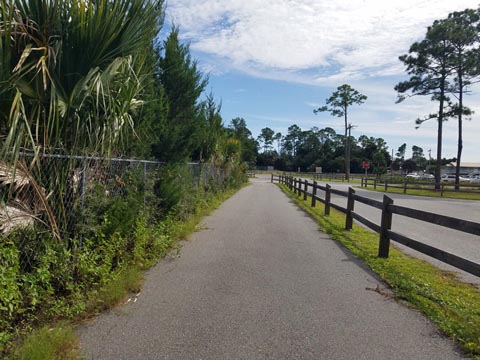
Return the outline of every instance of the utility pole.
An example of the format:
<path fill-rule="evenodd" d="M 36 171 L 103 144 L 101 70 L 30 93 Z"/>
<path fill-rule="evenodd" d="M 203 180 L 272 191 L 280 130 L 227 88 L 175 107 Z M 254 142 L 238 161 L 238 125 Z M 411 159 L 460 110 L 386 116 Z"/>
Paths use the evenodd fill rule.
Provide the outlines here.
<path fill-rule="evenodd" d="M 394 150 L 392 147 L 392 151 L 391 164 L 391 179 L 393 176 L 393 171 L 394 155 Z"/>
<path fill-rule="evenodd" d="M 350 141 L 351 135 L 351 129 L 356 127 L 358 127 L 350 123 L 347 127 L 348 133 L 348 135 L 346 141 L 346 145 L 347 149 L 346 154 L 347 154 L 346 163 L 346 172 L 345 177 L 346 175 L 346 180 L 349 181 L 350 177 L 350 165 L 351 145 Z"/>

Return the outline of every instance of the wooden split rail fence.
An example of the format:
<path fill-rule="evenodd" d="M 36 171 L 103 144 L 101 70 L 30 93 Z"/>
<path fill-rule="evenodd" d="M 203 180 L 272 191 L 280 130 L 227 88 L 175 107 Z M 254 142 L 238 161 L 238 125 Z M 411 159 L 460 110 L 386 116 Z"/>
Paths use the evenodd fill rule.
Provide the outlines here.
<path fill-rule="evenodd" d="M 356 220 L 379 234 L 379 244 L 378 257 L 388 258 L 391 240 L 406 246 L 469 273 L 480 277 L 480 264 L 415 240 L 391 230 L 392 220 L 394 214 L 407 217 L 475 235 L 480 235 L 480 223 L 473 222 L 428 212 L 395 205 L 393 199 L 385 195 L 382 202 L 355 194 L 355 190 L 351 186 L 347 192 L 331 188 L 327 183 L 326 186 L 319 185 L 316 181 L 310 182 L 306 180 L 289 176 L 272 174 L 270 182 L 276 181 L 287 186 L 292 191 L 307 200 L 311 195 L 311 206 L 315 208 L 317 201 L 325 205 L 324 215 L 330 215 L 330 209 L 333 208 L 346 215 L 345 230 L 352 230 L 353 220 Z M 369 220 L 354 211 L 356 201 L 378 209 L 382 211 L 380 226 Z M 331 194 L 347 197 L 347 208 L 343 207 L 331 202 Z M 324 192 L 324 197 L 319 197 L 319 191 Z"/>
<path fill-rule="evenodd" d="M 438 191 L 443 198 L 444 192 L 465 193 L 476 194 L 480 193 L 480 184 L 460 184 L 458 190 L 454 188 L 455 185 L 451 183 L 440 183 L 440 189 L 435 189 L 435 185 L 433 181 L 427 182 L 420 182 L 410 181 L 406 179 L 401 183 L 390 182 L 386 179 L 382 181 L 376 178 L 361 178 L 361 187 L 365 187 L 372 186 L 376 191 L 377 186 L 383 188 L 386 193 L 389 188 L 402 189 L 404 194 L 407 194 L 407 190 L 423 190 Z"/>

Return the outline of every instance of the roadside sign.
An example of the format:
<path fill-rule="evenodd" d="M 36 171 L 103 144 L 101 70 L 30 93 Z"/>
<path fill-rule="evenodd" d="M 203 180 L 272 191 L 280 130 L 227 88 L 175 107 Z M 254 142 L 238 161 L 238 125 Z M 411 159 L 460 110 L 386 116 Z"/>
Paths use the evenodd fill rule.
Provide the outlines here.
<path fill-rule="evenodd" d="M 363 165 L 362 163 L 363 169 L 368 169 L 370 168 L 370 164 L 369 161 L 363 161 Z"/>

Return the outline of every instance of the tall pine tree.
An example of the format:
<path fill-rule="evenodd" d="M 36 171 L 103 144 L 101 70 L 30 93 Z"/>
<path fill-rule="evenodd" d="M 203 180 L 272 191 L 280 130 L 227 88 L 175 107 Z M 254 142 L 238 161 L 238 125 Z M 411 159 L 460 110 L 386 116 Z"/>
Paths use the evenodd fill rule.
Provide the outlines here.
<path fill-rule="evenodd" d="M 199 98 L 206 86 L 208 81 L 198 69 L 196 61 L 192 59 L 188 44 L 182 44 L 179 39 L 179 29 L 174 26 L 163 45 L 163 50 L 159 62 L 159 80 L 163 88 L 169 104 L 165 121 L 160 128 L 159 142 L 154 145 L 153 151 L 156 158 L 163 161 L 176 162 L 191 158 L 198 153 L 201 142 L 198 137 L 193 135 L 199 133 L 202 125 L 199 119 L 201 107 Z"/>

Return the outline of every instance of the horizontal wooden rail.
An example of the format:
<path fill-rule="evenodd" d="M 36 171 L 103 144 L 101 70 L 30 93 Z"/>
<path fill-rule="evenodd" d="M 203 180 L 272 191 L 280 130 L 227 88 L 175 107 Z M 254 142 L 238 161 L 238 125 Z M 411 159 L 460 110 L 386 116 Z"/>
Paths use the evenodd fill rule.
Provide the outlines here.
<path fill-rule="evenodd" d="M 381 227 L 373 222 L 362 216 L 357 213 L 353 212 L 355 213 L 352 213 L 353 218 L 371 229 L 378 233 L 380 232 L 381 228 Z"/>
<path fill-rule="evenodd" d="M 355 200 L 373 207 L 377 208 L 381 210 L 383 207 L 383 206 L 382 202 L 368 198 L 355 194 L 354 196 Z"/>
<path fill-rule="evenodd" d="M 358 195 L 350 187 L 348 192 L 334 189 L 328 184 L 325 186 L 319 185 L 315 182 L 310 182 L 306 179 L 293 178 L 287 175 L 272 175 L 271 180 L 284 184 L 292 191 L 306 200 L 308 195 L 312 197 L 312 207 L 317 201 L 325 205 L 325 215 L 330 215 L 330 207 L 346 215 L 346 223 L 345 228 L 349 231 L 353 219 L 380 234 L 379 257 L 388 257 L 390 239 L 422 253 L 474 275 L 480 276 L 480 264 L 471 261 L 402 235 L 391 230 L 392 216 L 396 215 L 409 217 L 417 220 L 476 235 L 480 235 L 480 224 L 470 221 L 437 214 L 420 210 L 394 205 L 392 199 L 385 195 L 382 202 Z M 374 207 L 382 211 L 382 220 L 380 226 L 354 211 L 355 201 Z M 346 208 L 331 202 L 330 194 L 339 195 L 348 199 Z M 318 190 L 324 191 L 324 198 L 318 195 Z"/>
<path fill-rule="evenodd" d="M 465 271 L 476 276 L 480 276 L 480 264 L 471 261 L 458 256 L 436 248 L 432 246 L 417 241 L 395 232 L 389 230 L 388 234 L 391 239 L 406 246 L 443 262 Z"/>
<path fill-rule="evenodd" d="M 451 217 L 428 212 L 404 207 L 396 205 L 392 205 L 391 208 L 392 213 L 408 217 L 427 222 L 464 232 L 476 235 L 480 235 L 480 224 L 466 220 Z"/>
<path fill-rule="evenodd" d="M 332 203 L 330 203 L 330 206 L 335 209 L 345 214 L 347 213 L 347 209 L 340 206 L 336 204 Z"/>
<path fill-rule="evenodd" d="M 324 201 L 326 200 L 318 196 L 315 196 L 316 201 L 318 201 L 322 203 L 323 204 L 325 204 L 326 201 Z"/>
<path fill-rule="evenodd" d="M 331 189 L 330 191 L 332 194 L 339 195 L 344 197 L 348 197 L 348 191 L 343 191 L 335 189 Z"/>

